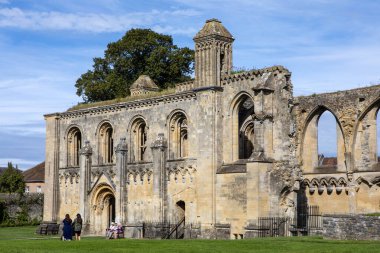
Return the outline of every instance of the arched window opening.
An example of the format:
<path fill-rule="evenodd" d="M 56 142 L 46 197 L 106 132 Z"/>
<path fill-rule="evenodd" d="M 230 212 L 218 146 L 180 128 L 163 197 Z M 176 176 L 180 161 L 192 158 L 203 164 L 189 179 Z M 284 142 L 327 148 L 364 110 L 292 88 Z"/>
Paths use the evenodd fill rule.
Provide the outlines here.
<path fill-rule="evenodd" d="M 251 156 L 253 151 L 254 135 L 254 125 L 252 120 L 252 116 L 254 113 L 254 105 L 252 99 L 246 96 L 241 102 L 238 108 L 238 116 L 239 138 L 239 159 L 247 159 Z"/>
<path fill-rule="evenodd" d="M 320 172 L 322 168 L 329 169 L 330 172 L 337 171 L 341 172 L 346 171 L 345 156 L 344 158 L 345 151 L 345 147 L 342 129 L 340 127 L 339 122 L 333 114 L 333 113 L 322 107 L 317 109 L 309 119 L 304 134 L 302 150 L 302 168 L 305 173 L 312 172 Z"/>
<path fill-rule="evenodd" d="M 335 167 L 337 166 L 337 150 L 338 144 L 337 131 L 340 131 L 339 127 L 336 122 L 336 120 L 332 113 L 326 110 L 319 118 L 317 128 L 318 126 L 318 166 L 322 166 Z"/>
<path fill-rule="evenodd" d="M 80 130 L 76 127 L 70 130 L 68 134 L 67 141 L 68 152 L 67 163 L 68 167 L 74 167 L 79 166 L 79 152 L 81 148 L 82 140 L 82 136 Z"/>
<path fill-rule="evenodd" d="M 243 141 L 242 146 L 242 153 L 241 155 L 242 159 L 246 159 L 250 157 L 252 155 L 253 151 L 253 147 L 254 129 L 254 125 L 252 121 L 251 120 L 248 125 L 243 128 L 241 132 L 243 137 L 242 140 Z"/>
<path fill-rule="evenodd" d="M 146 124 L 144 120 L 140 118 L 135 121 L 132 125 L 131 138 L 131 144 L 132 150 L 131 161 L 133 162 L 140 161 L 144 161 L 146 152 L 146 148 L 147 134 Z"/>
<path fill-rule="evenodd" d="M 223 73 L 225 70 L 225 55 L 223 51 L 220 53 L 220 71 Z"/>
<path fill-rule="evenodd" d="M 104 164 L 108 164 L 113 163 L 114 156 L 113 153 L 113 130 L 112 126 L 108 123 L 106 123 L 101 126 L 99 133 L 99 139 L 100 137 L 99 144 L 99 152 L 100 150 L 99 159 L 100 163 Z"/>
<path fill-rule="evenodd" d="M 169 152 L 170 156 L 170 159 L 174 159 L 188 157 L 188 127 L 187 120 L 186 116 L 182 113 L 176 113 L 172 118 L 170 122 L 170 131 L 169 138 L 170 148 Z"/>

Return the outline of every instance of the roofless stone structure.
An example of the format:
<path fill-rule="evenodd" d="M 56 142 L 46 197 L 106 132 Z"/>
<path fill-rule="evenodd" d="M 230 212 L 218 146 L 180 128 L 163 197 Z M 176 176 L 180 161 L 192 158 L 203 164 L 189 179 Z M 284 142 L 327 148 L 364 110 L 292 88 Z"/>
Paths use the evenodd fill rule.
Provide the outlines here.
<path fill-rule="evenodd" d="M 46 161 L 45 168 L 46 184 L 44 214 L 44 221 L 60 221 L 66 213 L 74 215 L 78 212 L 82 214 L 87 232 L 102 235 L 112 220 L 127 225 L 125 234 L 129 237 L 140 237 L 143 222 L 178 222 L 184 237 L 211 238 L 254 237 L 257 218 L 264 217 L 294 218 L 307 206 L 318 206 L 323 213 L 360 213 L 379 212 L 379 202 L 380 166 L 378 161 L 376 120 L 380 106 L 380 86 L 372 86 L 358 89 L 299 97 L 294 97 L 290 71 L 282 66 L 278 66 L 232 74 L 233 37 L 220 21 L 211 18 L 195 36 L 195 80 L 176 85 L 176 91 L 170 94 L 114 104 L 45 115 L 46 123 Z M 337 158 L 326 158 L 318 154 L 318 120 L 325 111 L 332 112 L 337 125 L 331 131 L 337 131 Z M 159 89 L 148 76 L 140 76 L 131 87 L 131 96 L 154 92 Z"/>

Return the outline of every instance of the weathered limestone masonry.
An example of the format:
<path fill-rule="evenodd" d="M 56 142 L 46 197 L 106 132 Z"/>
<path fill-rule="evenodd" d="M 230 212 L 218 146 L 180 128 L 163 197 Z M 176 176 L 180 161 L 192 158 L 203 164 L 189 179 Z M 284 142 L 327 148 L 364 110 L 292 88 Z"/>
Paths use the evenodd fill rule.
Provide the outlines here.
<path fill-rule="evenodd" d="M 60 221 L 66 213 L 74 216 L 78 211 L 83 215 L 88 233 L 102 234 L 112 220 L 127 225 L 126 235 L 130 237 L 142 237 L 142 222 L 178 222 L 185 218 L 186 226 L 185 237 L 211 238 L 235 238 L 250 237 L 257 218 L 266 216 L 295 217 L 297 199 L 319 205 L 326 211 L 337 210 L 341 212 L 374 212 L 379 210 L 378 169 L 376 146 L 369 141 L 376 138 L 376 114 L 379 107 L 379 86 L 349 91 L 294 98 L 290 72 L 282 66 L 278 66 L 232 74 L 232 45 L 234 38 L 218 20 L 210 19 L 194 38 L 195 46 L 195 80 L 176 85 L 176 91 L 171 94 L 109 105 L 45 115 L 46 123 L 46 184 L 44 221 Z M 338 162 L 337 168 L 319 168 L 316 135 L 318 118 L 324 110 L 331 110 L 339 121 Z M 131 87 L 132 96 L 150 93 L 154 95 L 158 88 L 148 76 L 141 76 Z"/>
<path fill-rule="evenodd" d="M 372 217 L 357 215 L 354 216 L 350 215 L 325 215 L 323 219 L 323 230 L 321 234 L 325 238 L 331 239 L 350 240 L 380 240 L 380 217 Z"/>
<path fill-rule="evenodd" d="M 380 174 L 377 146 L 377 130 L 376 119 L 380 104 L 380 85 L 363 88 L 296 98 L 294 102 L 297 129 L 296 138 L 297 151 L 304 177 L 302 190 L 311 205 L 318 205 L 323 213 L 369 213 L 379 211 L 380 207 L 380 196 L 379 192 Z M 317 137 L 318 119 L 325 110 L 330 111 L 336 119 L 337 143 L 337 166 L 321 166 L 318 162 L 318 148 Z"/>

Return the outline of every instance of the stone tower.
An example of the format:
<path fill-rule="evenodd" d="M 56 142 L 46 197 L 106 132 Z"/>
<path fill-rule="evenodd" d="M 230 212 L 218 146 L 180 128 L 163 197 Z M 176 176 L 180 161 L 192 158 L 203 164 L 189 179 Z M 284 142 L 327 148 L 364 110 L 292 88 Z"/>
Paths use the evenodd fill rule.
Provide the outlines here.
<path fill-rule="evenodd" d="M 218 19 L 211 19 L 206 21 L 204 27 L 198 32 L 194 38 L 195 46 L 195 87 L 219 86 L 220 84 L 221 76 L 231 73 L 232 67 L 232 44 L 234 39 L 230 33 L 222 24 Z"/>

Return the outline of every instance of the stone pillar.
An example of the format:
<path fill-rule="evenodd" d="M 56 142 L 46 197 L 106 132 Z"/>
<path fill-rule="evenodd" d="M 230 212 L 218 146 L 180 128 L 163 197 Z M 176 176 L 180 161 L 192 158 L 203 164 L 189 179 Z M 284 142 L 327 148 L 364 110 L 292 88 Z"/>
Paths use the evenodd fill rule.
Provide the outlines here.
<path fill-rule="evenodd" d="M 86 141 L 84 146 L 80 150 L 80 204 L 79 209 L 84 221 L 84 225 L 89 223 L 89 214 L 90 210 L 89 209 L 90 203 L 88 203 L 89 199 L 88 198 L 89 191 L 91 186 L 91 168 L 92 162 L 91 158 L 92 154 L 92 149 L 89 141 Z"/>
<path fill-rule="evenodd" d="M 49 116 L 45 116 L 46 124 L 46 146 L 45 169 L 45 184 L 49 187 L 46 187 L 44 195 L 44 203 L 43 220 L 56 222 L 61 218 L 56 216 L 59 212 L 58 208 L 59 192 L 59 157 L 60 123 L 60 118 L 58 114 Z"/>
<path fill-rule="evenodd" d="M 166 220 L 167 212 L 166 210 L 167 206 L 167 190 L 166 171 L 167 149 L 167 142 L 164 137 L 164 133 L 160 133 L 157 138 L 151 146 L 152 150 L 153 160 L 153 208 L 154 212 L 153 220 L 162 221 L 162 222 Z"/>
<path fill-rule="evenodd" d="M 115 206 L 116 204 L 116 220 L 124 225 L 127 221 L 127 217 L 126 215 L 127 209 L 127 202 L 126 183 L 125 176 L 127 172 L 127 166 L 126 168 L 127 160 L 127 156 L 128 150 L 126 140 L 125 138 L 121 138 L 119 143 L 116 148 L 116 174 L 117 178 L 116 187 L 116 195 L 115 197 L 116 201 Z"/>

